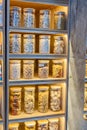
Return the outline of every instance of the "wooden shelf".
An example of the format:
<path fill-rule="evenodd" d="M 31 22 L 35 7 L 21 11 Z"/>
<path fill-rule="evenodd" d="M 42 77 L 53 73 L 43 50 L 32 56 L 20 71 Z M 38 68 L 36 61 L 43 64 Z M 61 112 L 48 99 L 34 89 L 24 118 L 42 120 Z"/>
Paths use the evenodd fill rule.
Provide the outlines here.
<path fill-rule="evenodd" d="M 17 27 L 19 28 L 14 27 L 10 27 L 9 32 L 12 33 L 10 32 L 15 33 L 26 33 L 39 34 L 67 34 L 68 32 L 68 30 L 56 30 L 48 29 L 50 30 L 46 29 L 36 28 L 30 29 L 22 27 Z"/>
<path fill-rule="evenodd" d="M 37 112 L 37 111 L 32 114 L 27 114 L 23 112 L 21 115 L 15 116 L 9 115 L 9 120 L 10 124 L 12 122 L 24 122 L 30 120 L 34 120 L 45 119 L 54 118 L 58 117 L 56 118 L 64 116 L 63 117 L 65 116 L 65 112 L 63 111 L 56 112 L 52 112 L 50 109 L 47 113 L 43 113 Z"/>
<path fill-rule="evenodd" d="M 15 86 L 22 85 L 20 86 L 25 85 L 33 85 L 46 84 L 51 84 L 62 83 L 66 82 L 66 79 L 64 78 L 60 79 L 56 78 L 42 79 L 38 78 L 33 78 L 35 79 L 23 80 L 24 79 L 18 80 L 13 81 L 15 80 L 9 80 L 9 86 Z"/>
<path fill-rule="evenodd" d="M 67 55 L 62 54 L 64 55 L 52 54 L 9 54 L 9 59 L 56 59 L 63 58 L 67 58 Z"/>

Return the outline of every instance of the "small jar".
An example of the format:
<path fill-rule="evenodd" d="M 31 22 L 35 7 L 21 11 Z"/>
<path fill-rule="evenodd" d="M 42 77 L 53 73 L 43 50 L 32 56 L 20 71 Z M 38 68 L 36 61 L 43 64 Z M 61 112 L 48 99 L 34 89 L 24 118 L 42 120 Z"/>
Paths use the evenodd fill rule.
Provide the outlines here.
<path fill-rule="evenodd" d="M 24 87 L 24 109 L 25 113 L 29 114 L 34 112 L 35 106 L 35 87 Z"/>
<path fill-rule="evenodd" d="M 10 34 L 10 38 L 9 43 L 10 45 L 9 52 L 14 54 L 17 53 L 21 53 L 21 34 Z"/>
<path fill-rule="evenodd" d="M 49 125 L 49 130 L 59 130 L 60 128 L 59 127 L 60 123 L 59 125 L 59 119 L 57 118 L 53 118 L 55 119 L 48 119 Z"/>
<path fill-rule="evenodd" d="M 37 130 L 48 130 L 48 120 L 38 120 L 37 123 Z"/>
<path fill-rule="evenodd" d="M 85 87 L 84 98 L 84 108 L 86 108 L 87 110 L 87 86 Z"/>
<path fill-rule="evenodd" d="M 22 97 L 21 92 L 22 88 L 18 87 L 13 87 L 15 88 L 10 88 L 10 105 L 9 103 L 10 107 L 10 111 L 11 115 L 17 115 L 21 114 L 21 103 L 22 105 L 21 99 L 21 95 Z"/>
<path fill-rule="evenodd" d="M 30 34 L 28 35 L 29 34 L 24 34 L 23 37 L 23 53 L 27 53 L 30 54 L 35 53 L 35 35 Z"/>
<path fill-rule="evenodd" d="M 24 8 L 23 11 L 23 17 L 24 27 L 29 28 L 34 28 L 35 26 L 35 9 L 31 8 Z"/>
<path fill-rule="evenodd" d="M 1 2 L 0 5 L 0 26 L 3 26 L 3 7 Z"/>
<path fill-rule="evenodd" d="M 19 123 L 11 123 L 13 124 L 9 124 L 9 130 L 19 130 Z"/>
<path fill-rule="evenodd" d="M 49 10 L 40 10 L 40 15 L 39 22 L 39 26 L 40 28 L 44 28 L 49 29 L 50 28 L 51 16 L 51 11 Z"/>
<path fill-rule="evenodd" d="M 2 62 L 0 60 L 0 82 L 2 79 Z"/>
<path fill-rule="evenodd" d="M 23 60 L 23 78 L 26 79 L 30 79 L 34 78 L 34 60 Z"/>
<path fill-rule="evenodd" d="M 10 60 L 9 71 L 9 76 L 10 80 L 19 80 L 21 76 L 21 61 L 19 60 Z"/>
<path fill-rule="evenodd" d="M 39 38 L 39 53 L 44 54 L 49 54 L 50 52 L 50 40 L 51 36 L 47 35 L 40 35 Z"/>
<path fill-rule="evenodd" d="M 60 60 L 53 60 L 52 70 L 52 74 L 53 78 L 63 78 L 64 76 L 64 62 Z"/>
<path fill-rule="evenodd" d="M 51 86 L 50 89 L 50 109 L 53 111 L 60 111 L 62 108 L 62 90 L 61 86 Z"/>
<path fill-rule="evenodd" d="M 12 6 L 10 9 L 10 26 L 16 27 L 20 27 L 21 25 L 21 8 L 17 6 Z"/>
<path fill-rule="evenodd" d="M 25 130 L 36 130 L 36 122 L 34 121 L 28 121 L 30 122 L 25 122 Z"/>
<path fill-rule="evenodd" d="M 42 113 L 46 113 L 48 111 L 49 97 L 49 90 L 48 92 L 49 88 L 48 86 L 38 86 L 38 111 Z"/>
<path fill-rule="evenodd" d="M 54 25 L 55 29 L 64 30 L 66 29 L 66 19 L 65 12 L 55 12 L 54 17 L 54 21 L 55 19 Z"/>
<path fill-rule="evenodd" d="M 64 54 L 65 52 L 65 44 L 64 40 L 62 36 L 54 36 L 54 47 L 53 52 L 56 54 Z"/>
<path fill-rule="evenodd" d="M 41 78 L 48 78 L 49 74 L 49 60 L 39 60 L 38 67 L 38 77 Z"/>

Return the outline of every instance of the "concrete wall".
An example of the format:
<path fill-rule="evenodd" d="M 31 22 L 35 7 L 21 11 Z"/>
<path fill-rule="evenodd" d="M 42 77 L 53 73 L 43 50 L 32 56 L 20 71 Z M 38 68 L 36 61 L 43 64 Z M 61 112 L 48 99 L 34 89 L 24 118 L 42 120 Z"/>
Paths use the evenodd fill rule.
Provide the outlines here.
<path fill-rule="evenodd" d="M 69 67 L 70 65 L 69 74 L 69 84 L 68 107 L 68 130 L 87 130 L 87 120 L 86 122 L 83 118 L 83 107 L 84 89 L 84 85 L 85 67 L 85 46 L 87 38 L 87 0 L 71 0 L 71 23 L 70 40 L 70 60 Z"/>

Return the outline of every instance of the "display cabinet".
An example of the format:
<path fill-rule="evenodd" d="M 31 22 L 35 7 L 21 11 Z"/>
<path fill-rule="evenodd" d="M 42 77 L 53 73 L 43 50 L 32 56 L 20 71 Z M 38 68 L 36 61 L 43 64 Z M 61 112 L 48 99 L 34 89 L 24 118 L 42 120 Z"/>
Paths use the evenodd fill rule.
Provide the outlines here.
<path fill-rule="evenodd" d="M 5 73 L 4 79 L 5 81 L 5 116 L 6 118 L 4 122 L 4 130 L 7 130 L 15 128 L 18 130 L 27 129 L 32 125 L 33 129 L 36 127 L 41 130 L 44 125 L 45 129 L 51 129 L 51 122 L 55 126 L 60 130 L 67 130 L 67 108 L 68 102 L 67 104 L 68 98 L 68 79 L 69 57 L 69 0 L 58 0 L 50 1 L 52 0 L 46 1 L 47 0 L 42 1 L 34 0 L 9 0 L 5 2 L 6 8 L 5 7 L 6 15 L 5 28 L 6 33 L 5 38 L 6 45 L 5 46 L 5 69 L 4 67 Z"/>

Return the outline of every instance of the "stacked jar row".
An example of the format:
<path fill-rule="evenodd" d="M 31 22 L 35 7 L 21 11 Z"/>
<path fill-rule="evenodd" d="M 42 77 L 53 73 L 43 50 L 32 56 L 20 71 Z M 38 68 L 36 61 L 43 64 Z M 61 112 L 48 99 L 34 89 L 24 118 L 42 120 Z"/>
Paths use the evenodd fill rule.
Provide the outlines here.
<path fill-rule="evenodd" d="M 44 113 L 48 112 L 48 108 L 49 109 L 52 111 L 56 112 L 62 110 L 62 86 L 56 85 L 52 85 L 54 86 L 38 86 L 38 89 L 35 89 L 34 85 L 33 87 L 24 87 L 23 89 L 20 87 L 14 87 L 10 88 L 10 114 L 13 115 L 18 115 L 22 113 L 22 111 L 23 111 L 28 114 L 33 113 L 34 113 L 35 109 L 39 111 L 38 112 Z"/>
<path fill-rule="evenodd" d="M 13 54 L 17 53 L 21 53 L 22 52 L 26 54 L 26 53 L 30 54 L 35 53 L 35 48 L 37 47 L 36 42 L 36 40 L 35 35 L 31 34 L 25 34 L 24 33 L 23 38 L 22 40 L 22 35 L 20 34 L 10 34 L 9 47 L 10 45 L 9 52 L 11 53 L 15 53 Z M 52 52 L 55 54 L 64 54 L 66 50 L 65 42 L 65 38 L 62 36 L 54 36 L 54 40 L 52 44 L 53 44 L 53 47 Z M 46 54 L 48 53 L 49 55 L 50 51 L 50 47 L 51 37 L 50 35 L 39 35 L 39 53 L 42 54 Z M 23 43 L 22 45 L 22 41 L 23 39 Z"/>
<path fill-rule="evenodd" d="M 39 11 L 39 15 L 36 14 L 35 12 L 36 12 L 34 8 L 26 8 L 22 9 L 21 7 L 16 6 L 12 6 L 10 9 L 10 26 L 18 27 L 22 26 L 28 28 L 35 28 L 36 26 L 37 21 L 39 18 L 39 23 L 38 27 L 40 28 L 44 28 L 49 29 L 51 28 L 51 24 L 50 24 L 52 19 L 51 16 L 51 10 L 45 9 L 47 10 L 41 10 Z M 65 12 L 61 11 L 55 11 L 54 14 L 54 19 L 53 17 L 54 21 L 54 29 L 57 29 L 62 30 L 66 29 L 66 16 Z M 38 16 L 37 17 L 37 18 L 34 17 Z M 23 24 L 22 22 L 23 20 Z"/>
<path fill-rule="evenodd" d="M 49 67 L 52 72 L 52 76 L 50 77 L 57 78 L 64 78 L 64 69 L 65 71 L 64 64 L 64 60 L 51 60 L 53 61 L 49 60 L 51 61 L 47 60 L 38 60 L 38 66 L 35 70 L 35 60 L 22 60 L 24 61 L 18 60 L 10 60 L 9 71 L 9 78 L 12 80 L 20 80 L 21 78 L 26 79 L 33 79 L 35 76 L 34 72 L 38 69 L 38 78 L 48 78 L 49 76 Z M 23 63 L 23 67 L 21 67 L 22 65 L 22 61 Z M 52 62 L 52 64 L 48 64 L 51 62 Z M 49 66 L 50 65 L 52 66 Z"/>
<path fill-rule="evenodd" d="M 61 127 L 61 122 L 62 118 L 53 118 L 49 119 L 43 120 L 34 121 L 24 122 L 24 124 L 22 126 L 18 123 L 9 124 L 9 130 L 19 130 L 19 128 L 22 130 L 22 129 L 25 130 L 62 130 Z M 64 125 L 63 123 L 62 125 Z"/>

